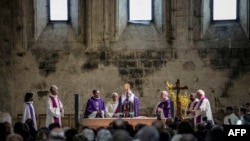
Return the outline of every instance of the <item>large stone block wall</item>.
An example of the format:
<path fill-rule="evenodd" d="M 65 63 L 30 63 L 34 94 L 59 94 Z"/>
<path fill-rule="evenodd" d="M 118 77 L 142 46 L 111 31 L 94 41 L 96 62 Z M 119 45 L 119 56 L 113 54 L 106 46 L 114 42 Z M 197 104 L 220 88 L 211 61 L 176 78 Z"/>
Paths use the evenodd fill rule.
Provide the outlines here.
<path fill-rule="evenodd" d="M 112 92 L 122 93 L 124 83 L 129 82 L 134 93 L 140 97 L 140 110 L 141 114 L 152 116 L 152 110 L 160 98 L 160 91 L 166 89 L 166 81 L 173 84 L 180 78 L 181 84 L 189 87 L 187 93 L 194 92 L 198 89 L 204 89 L 210 101 L 214 114 L 229 105 L 237 108 L 244 103 L 249 101 L 249 83 L 250 75 L 249 40 L 240 23 L 206 25 L 207 30 L 201 29 L 203 13 L 195 6 L 201 3 L 195 0 L 190 11 L 190 3 L 173 3 L 168 18 L 164 19 L 157 17 L 157 27 L 154 22 L 149 25 L 139 25 L 127 24 L 122 17 L 127 17 L 124 7 L 125 3 L 118 1 L 113 5 L 108 6 L 116 12 L 116 5 L 123 8 L 118 8 L 119 14 L 115 13 L 108 11 L 109 17 L 102 15 L 107 3 L 97 3 L 97 1 L 80 4 L 86 6 L 93 5 L 94 9 L 87 7 L 93 12 L 87 11 L 84 15 L 72 14 L 76 20 L 73 24 L 55 23 L 46 24 L 47 19 L 44 10 L 44 3 L 36 3 L 38 9 L 42 9 L 42 13 L 34 13 L 34 15 L 41 15 L 40 19 L 31 25 L 29 18 L 22 20 L 25 15 L 19 15 L 18 11 L 22 11 L 20 3 L 11 3 L 7 0 L 3 0 L 0 4 L 1 8 L 0 13 L 1 17 L 0 22 L 1 27 L 0 50 L 0 73 L 0 98 L 1 110 L 10 112 L 14 120 L 22 111 L 23 98 L 26 92 L 35 92 L 34 103 L 37 114 L 44 114 L 46 110 L 46 99 L 49 93 L 50 86 L 54 84 L 58 86 L 61 99 L 64 105 L 66 113 L 73 114 L 74 108 L 74 94 L 80 94 L 80 109 L 83 113 L 87 99 L 92 95 L 92 89 L 99 89 L 106 103 L 110 98 Z M 32 27 L 36 29 L 34 35 L 36 40 L 30 39 Z M 161 22 L 166 22 L 164 31 L 160 32 Z M 101 11 L 95 11 L 99 6 Z M 110 29 L 113 35 L 108 35 Z M 33 15 L 26 11 L 28 16 Z M 108 19 L 113 20 L 109 24 Z M 90 26 L 90 22 L 96 22 Z M 91 12 L 93 17 L 89 18 Z M 208 20 L 210 15 L 204 19 Z M 116 14 L 121 17 L 115 17 Z M 81 7 L 77 7 L 82 11 Z"/>

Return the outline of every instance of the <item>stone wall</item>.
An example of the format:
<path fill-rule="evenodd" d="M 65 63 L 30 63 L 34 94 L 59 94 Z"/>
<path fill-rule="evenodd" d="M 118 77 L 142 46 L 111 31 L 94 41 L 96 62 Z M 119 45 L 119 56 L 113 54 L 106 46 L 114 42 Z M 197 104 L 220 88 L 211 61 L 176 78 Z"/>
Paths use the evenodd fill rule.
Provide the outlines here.
<path fill-rule="evenodd" d="M 245 30 L 239 22 L 232 23 L 208 24 L 206 14 L 206 9 L 199 11 L 201 3 L 196 0 L 171 1 L 167 3 L 157 0 L 155 4 L 164 3 L 162 14 L 166 16 L 165 20 L 160 13 L 154 14 L 156 21 L 148 25 L 129 24 L 124 21 L 128 13 L 121 13 L 126 11 L 126 3 L 111 0 L 107 1 L 88 0 L 81 2 L 78 10 L 71 10 L 71 12 L 81 11 L 85 14 L 72 14 L 73 23 L 49 23 L 44 15 L 44 3 L 35 4 L 37 13 L 32 14 L 31 9 L 26 10 L 21 7 L 29 6 L 38 1 L 25 2 L 21 0 L 16 3 L 6 0 L 2 0 L 0 4 L 1 8 L 1 18 L 0 23 L 1 27 L 0 78 L 0 101 L 1 105 L 0 111 L 6 111 L 10 112 L 14 120 L 22 111 L 23 98 L 26 92 L 31 91 L 35 93 L 34 103 L 37 114 L 45 114 L 46 100 L 50 86 L 54 84 L 58 86 L 61 100 L 64 105 L 66 113 L 72 114 L 74 110 L 74 94 L 80 94 L 80 109 L 83 113 L 87 99 L 92 95 L 92 89 L 99 89 L 105 101 L 110 100 L 111 93 L 115 91 L 122 94 L 124 83 L 129 82 L 134 93 L 140 97 L 140 113 L 151 116 L 153 108 L 160 98 L 160 91 L 166 89 L 166 82 L 174 84 L 178 78 L 182 84 L 189 86 L 188 93 L 194 92 L 198 89 L 204 89 L 215 113 L 229 105 L 237 108 L 249 100 L 250 59 L 249 40 Z M 78 1 L 72 1 L 73 8 Z M 30 21 L 34 15 L 34 23 Z M 40 20 L 35 20 L 41 14 Z M 110 12 L 104 7 L 111 8 Z M 163 11 L 169 11 L 168 15 Z M 205 31 L 203 24 L 207 26 Z M 42 13 L 38 13 L 41 8 Z"/>

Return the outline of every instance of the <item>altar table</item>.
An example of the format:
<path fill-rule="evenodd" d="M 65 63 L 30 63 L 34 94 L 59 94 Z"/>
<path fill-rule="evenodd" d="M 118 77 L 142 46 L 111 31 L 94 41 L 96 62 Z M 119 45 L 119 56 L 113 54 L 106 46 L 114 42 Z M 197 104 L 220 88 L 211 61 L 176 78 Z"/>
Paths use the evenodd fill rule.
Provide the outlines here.
<path fill-rule="evenodd" d="M 82 126 L 88 126 L 88 127 L 96 129 L 96 128 L 101 127 L 108 127 L 110 123 L 116 119 L 117 118 L 84 118 L 82 121 Z M 151 125 L 153 121 L 157 120 L 157 118 L 155 117 L 147 117 L 139 118 L 141 117 L 138 117 L 134 118 L 122 118 L 123 120 L 128 121 L 128 123 L 132 125 L 134 128 L 136 124 L 140 123 L 148 125 Z M 165 124 L 165 119 L 163 119 L 162 120 Z"/>

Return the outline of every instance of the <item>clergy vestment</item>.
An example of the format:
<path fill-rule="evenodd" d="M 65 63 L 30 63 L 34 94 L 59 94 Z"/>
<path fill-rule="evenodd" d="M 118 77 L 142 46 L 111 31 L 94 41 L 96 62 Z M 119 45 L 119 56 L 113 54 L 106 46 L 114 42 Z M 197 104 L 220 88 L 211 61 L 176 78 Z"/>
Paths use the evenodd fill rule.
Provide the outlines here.
<path fill-rule="evenodd" d="M 100 98 L 96 98 L 92 97 L 88 99 L 87 104 L 85 110 L 84 118 L 104 118 L 105 106 L 104 101 Z M 98 111 L 101 111 L 101 115 L 97 114 Z"/>
<path fill-rule="evenodd" d="M 167 99 L 166 99 L 157 103 L 154 111 L 155 113 L 155 115 L 160 116 L 162 118 L 166 118 L 171 117 L 171 102 L 169 98 Z M 162 110 L 162 112 L 160 112 L 159 113 L 158 108 L 161 108 Z"/>
<path fill-rule="evenodd" d="M 106 109 L 105 113 L 105 117 L 108 118 L 112 118 L 114 114 L 118 107 L 118 101 L 112 101 L 114 100 L 110 101 L 106 104 L 105 111 Z"/>
<path fill-rule="evenodd" d="M 212 124 L 214 124 L 213 122 L 213 118 L 210 104 L 209 100 L 205 97 L 204 97 L 199 100 L 199 101 L 196 105 L 194 110 L 195 112 L 195 118 L 194 116 L 195 125 L 198 125 L 199 123 L 203 123 L 203 117 L 207 117 L 207 121 L 208 120 L 212 122 Z"/>
<path fill-rule="evenodd" d="M 198 99 L 193 100 L 195 101 L 190 101 L 190 103 L 188 105 L 187 109 L 188 111 L 193 111 L 196 105 L 199 101 Z M 187 117 L 190 119 L 194 119 L 194 114 L 191 112 L 189 113 L 187 113 Z"/>
<path fill-rule="evenodd" d="M 56 95 L 50 95 L 47 100 L 47 106 L 46 123 L 46 127 L 50 127 L 48 126 L 52 123 L 59 123 L 61 127 L 62 126 L 61 117 L 65 116 L 64 115 L 63 105 L 58 96 Z"/>
<path fill-rule="evenodd" d="M 121 97 L 120 95 L 118 102 L 119 100 L 118 107 L 115 113 L 121 113 L 126 114 L 122 116 L 127 117 L 131 116 L 130 115 L 129 113 L 133 113 L 134 114 L 133 117 L 138 117 L 139 115 L 139 99 L 136 95 L 131 92 L 130 96 L 128 98 L 124 93 Z"/>
<path fill-rule="evenodd" d="M 37 131 L 37 125 L 35 112 L 34 108 L 33 103 L 32 101 L 27 101 L 29 102 L 25 102 L 23 106 L 22 123 L 23 122 L 24 124 L 27 119 L 32 119 L 34 124 L 34 127 Z"/>

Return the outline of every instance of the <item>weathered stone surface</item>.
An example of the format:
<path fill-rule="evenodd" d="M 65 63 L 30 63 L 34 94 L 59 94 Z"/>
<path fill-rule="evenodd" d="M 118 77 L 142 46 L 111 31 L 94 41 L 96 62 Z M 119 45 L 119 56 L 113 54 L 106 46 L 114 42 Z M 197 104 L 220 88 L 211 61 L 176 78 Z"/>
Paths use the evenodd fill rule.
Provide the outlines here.
<path fill-rule="evenodd" d="M 23 98 L 26 92 L 31 91 L 35 93 L 34 102 L 37 114 L 45 114 L 46 98 L 49 94 L 49 87 L 54 84 L 59 87 L 59 95 L 65 107 L 65 113 L 73 114 L 73 107 L 74 103 L 73 94 L 80 93 L 80 110 L 84 111 L 86 101 L 92 94 L 92 89 L 99 89 L 105 101 L 110 100 L 111 93 L 115 91 L 120 94 L 124 92 L 124 83 L 129 82 L 134 93 L 140 97 L 141 113 L 152 116 L 152 110 L 159 99 L 159 92 L 166 89 L 166 82 L 175 83 L 178 78 L 182 83 L 188 85 L 188 93 L 194 92 L 200 88 L 205 90 L 207 96 L 210 100 L 214 114 L 229 105 L 237 107 L 249 100 L 250 60 L 250 53 L 248 23 L 248 19 L 244 11 L 250 11 L 241 6 L 240 20 L 235 22 L 216 23 L 210 24 L 211 12 L 208 5 L 204 5 L 204 9 L 201 10 L 201 1 L 197 0 L 191 6 L 188 1 L 171 4 L 171 1 L 166 1 L 164 7 L 161 0 L 155 1 L 153 11 L 154 19 L 150 24 L 146 25 L 128 23 L 127 0 L 116 3 L 112 1 L 71 1 L 70 17 L 71 21 L 66 23 L 60 22 L 54 23 L 48 22 L 47 9 L 47 1 L 36 1 L 35 8 L 30 7 L 32 1 L 20 1 L 12 3 L 8 0 L 1 0 L 0 5 L 0 86 L 0 111 L 9 111 L 12 115 L 14 120 L 22 111 Z"/>

